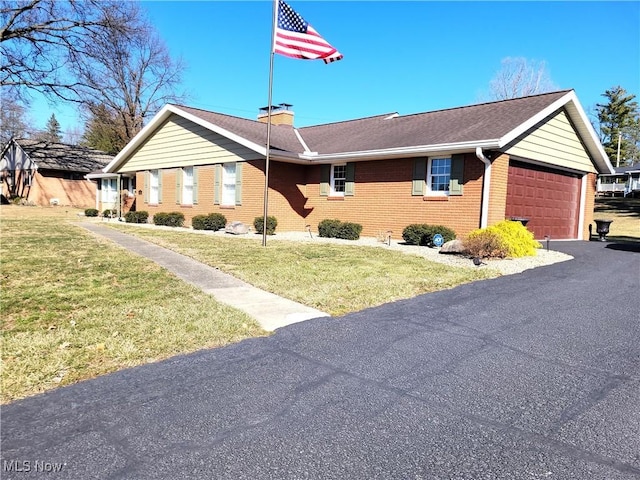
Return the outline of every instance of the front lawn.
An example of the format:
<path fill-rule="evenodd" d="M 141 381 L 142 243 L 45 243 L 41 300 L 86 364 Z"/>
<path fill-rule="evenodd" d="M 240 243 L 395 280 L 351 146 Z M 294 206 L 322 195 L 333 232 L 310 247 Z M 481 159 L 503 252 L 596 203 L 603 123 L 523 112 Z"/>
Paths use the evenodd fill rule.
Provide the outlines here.
<path fill-rule="evenodd" d="M 253 319 L 241 312 L 218 303 L 212 297 L 181 281 L 152 262 L 132 254 L 72 224 L 77 218 L 75 209 L 61 207 L 51 208 L 1 206 L 2 240 L 0 248 L 2 331 L 2 403 L 117 370 L 200 349 L 221 346 L 247 338 L 266 334 Z"/>
<path fill-rule="evenodd" d="M 320 242 L 269 241 L 265 248 L 255 239 L 230 236 L 225 237 L 204 235 L 180 229 L 176 231 L 110 223 L 109 226 L 186 255 L 231 274 L 257 287 L 337 316 L 420 294 L 454 287 L 464 283 L 498 276 L 495 271 L 474 268 L 457 268 L 429 261 L 420 257 L 374 247 L 329 244 Z"/>

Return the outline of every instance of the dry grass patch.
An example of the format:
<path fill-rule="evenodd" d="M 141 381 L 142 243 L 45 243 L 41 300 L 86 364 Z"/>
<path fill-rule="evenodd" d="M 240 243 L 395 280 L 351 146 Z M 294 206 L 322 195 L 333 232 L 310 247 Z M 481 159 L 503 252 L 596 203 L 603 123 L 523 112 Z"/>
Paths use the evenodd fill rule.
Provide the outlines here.
<path fill-rule="evenodd" d="M 241 312 L 218 303 L 211 297 L 177 279 L 155 264 L 95 237 L 65 220 L 77 216 L 65 209 L 40 209 L 32 207 L 3 206 L 0 210 L 2 237 L 0 255 L 2 298 L 2 403 L 116 370 L 159 360 L 173 355 L 226 344 L 266 333 L 251 318 Z"/>
<path fill-rule="evenodd" d="M 640 240 L 640 199 L 613 197 L 600 197 L 596 199 L 594 214 L 594 219 L 609 219 L 613 221 L 610 227 L 610 233 L 606 238 L 610 240 L 617 240 L 636 241 Z M 596 231 L 594 224 L 593 232 L 594 236 Z"/>

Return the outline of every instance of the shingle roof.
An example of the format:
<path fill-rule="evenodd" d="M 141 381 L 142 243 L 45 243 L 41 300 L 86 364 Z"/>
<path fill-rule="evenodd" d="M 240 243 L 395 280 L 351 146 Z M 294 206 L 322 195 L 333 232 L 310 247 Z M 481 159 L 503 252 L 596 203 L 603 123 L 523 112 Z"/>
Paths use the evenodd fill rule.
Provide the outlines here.
<path fill-rule="evenodd" d="M 501 138 L 505 135 L 569 92 L 561 91 L 547 94 L 409 115 L 390 117 L 386 115 L 350 121 L 300 128 L 300 133 L 311 150 L 323 154 L 361 151 L 416 146 L 470 142 Z"/>
<path fill-rule="evenodd" d="M 392 155 L 412 155 L 441 151 L 471 151 L 477 148 L 501 148 L 563 107 L 593 158 L 599 171 L 614 171 L 599 141 L 572 89 L 531 96 L 408 115 L 386 114 L 346 121 L 297 128 L 287 125 L 273 125 L 271 140 L 271 153 L 282 161 L 305 162 L 325 162 L 348 158 L 388 158 Z M 172 115 L 181 115 L 239 143 L 261 155 L 265 155 L 267 124 L 262 122 L 180 105 L 166 105 L 154 118 L 115 158 L 104 171 L 115 172 L 129 156 Z"/>
<path fill-rule="evenodd" d="M 568 90 L 533 96 L 402 116 L 390 113 L 359 119 L 299 128 L 298 132 L 311 151 L 321 154 L 342 153 L 417 146 L 469 142 L 500 138 L 566 94 Z M 266 123 L 184 106 L 176 106 L 180 109 L 260 145 L 266 145 Z M 293 127 L 285 125 L 275 125 L 272 129 L 271 143 L 273 148 L 290 153 L 304 153 L 304 148 L 297 138 Z"/>
<path fill-rule="evenodd" d="M 189 113 L 205 121 L 220 127 L 244 138 L 258 145 L 266 146 L 267 127 L 266 123 L 223 114 L 180 105 L 174 105 L 179 109 Z M 271 146 L 275 149 L 287 152 L 302 152 L 304 149 L 297 137 L 294 128 L 288 125 L 272 125 L 271 136 Z"/>
<path fill-rule="evenodd" d="M 299 128 L 299 132 L 310 151 L 322 154 L 341 153 L 394 148 L 480 141 L 500 138 L 569 92 L 564 91 L 436 111 L 406 115 L 387 114 L 353 120 Z M 266 144 L 267 127 L 265 123 L 184 106 L 177 104 L 178 108 L 260 145 Z M 295 134 L 294 128 L 287 125 L 276 125 L 271 130 L 271 144 L 273 148 L 293 153 L 303 153 L 304 149 Z"/>
<path fill-rule="evenodd" d="M 87 173 L 101 169 L 109 163 L 115 157 L 101 151 L 85 147 L 60 143 L 53 143 L 28 139 L 18 139 L 15 140 L 30 158 L 41 168 L 57 170 L 72 171 L 82 173 Z"/>

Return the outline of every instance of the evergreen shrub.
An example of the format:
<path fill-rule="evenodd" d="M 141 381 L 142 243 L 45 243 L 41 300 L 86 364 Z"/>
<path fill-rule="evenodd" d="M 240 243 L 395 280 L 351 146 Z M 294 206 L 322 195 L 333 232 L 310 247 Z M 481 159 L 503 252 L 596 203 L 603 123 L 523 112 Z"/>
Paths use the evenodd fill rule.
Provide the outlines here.
<path fill-rule="evenodd" d="M 325 219 L 318 223 L 318 233 L 320 237 L 335 238 L 338 230 L 342 222 L 337 219 Z"/>
<path fill-rule="evenodd" d="M 359 239 L 362 229 L 362 225 L 350 222 L 342 222 L 337 219 L 325 219 L 320 222 L 318 226 L 318 232 L 320 237 L 344 239 L 351 240 L 355 240 Z"/>
<path fill-rule="evenodd" d="M 274 235 L 277 224 L 277 219 L 273 216 L 268 216 L 267 218 L 266 233 L 269 235 Z M 264 229 L 264 216 L 260 216 L 255 218 L 253 223 L 256 233 L 263 233 Z"/>
<path fill-rule="evenodd" d="M 130 211 L 125 214 L 124 218 L 126 223 L 147 223 L 149 215 L 147 211 Z"/>
<path fill-rule="evenodd" d="M 433 246 L 433 237 L 437 234 L 441 234 L 445 243 L 455 239 L 456 235 L 454 231 L 446 226 L 440 225 L 416 224 L 411 224 L 404 228 L 402 235 L 404 242 L 410 245 L 429 246 Z"/>
<path fill-rule="evenodd" d="M 99 212 L 97 209 L 93 208 L 86 208 L 84 212 L 86 217 L 97 217 Z"/>
<path fill-rule="evenodd" d="M 197 215 L 193 217 L 191 222 L 193 229 L 198 230 L 209 230 L 216 231 L 221 229 L 225 227 L 227 223 L 227 220 L 225 216 L 219 213 L 212 213 L 205 215 Z"/>
<path fill-rule="evenodd" d="M 183 226 L 185 217 L 181 212 L 168 212 L 170 213 L 163 212 L 159 212 L 153 215 L 153 223 L 158 226 L 181 227 Z"/>
<path fill-rule="evenodd" d="M 358 240 L 362 231 L 362 225 L 355 223 L 348 222 L 344 222 L 339 225 L 335 235 L 335 238 L 350 240 Z"/>

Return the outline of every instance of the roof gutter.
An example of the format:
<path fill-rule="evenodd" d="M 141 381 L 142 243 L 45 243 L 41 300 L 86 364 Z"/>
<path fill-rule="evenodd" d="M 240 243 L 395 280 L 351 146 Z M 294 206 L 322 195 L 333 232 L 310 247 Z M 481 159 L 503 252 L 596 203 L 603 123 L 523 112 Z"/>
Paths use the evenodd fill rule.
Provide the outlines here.
<path fill-rule="evenodd" d="M 490 191 L 491 165 L 491 161 L 485 156 L 481 147 L 476 147 L 475 153 L 476 157 L 484 163 L 483 185 L 482 192 L 481 211 L 480 228 L 486 228 L 488 224 L 489 201 Z"/>

